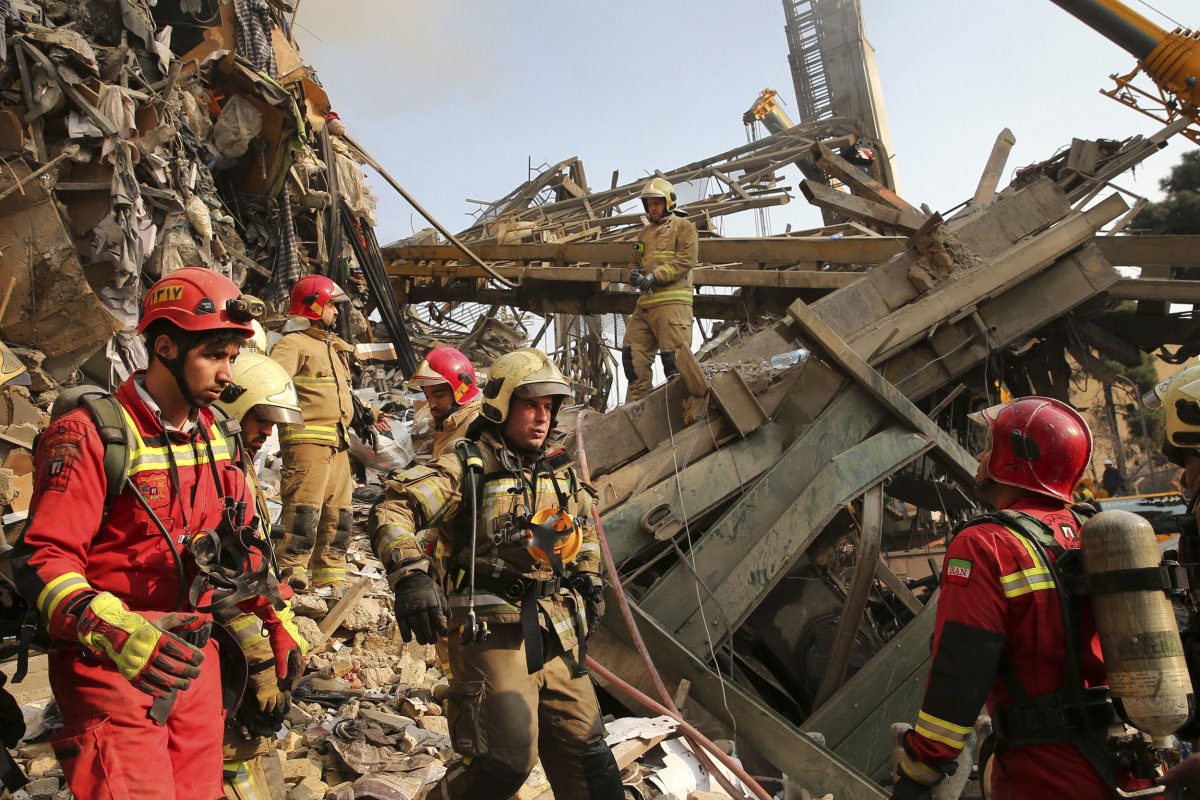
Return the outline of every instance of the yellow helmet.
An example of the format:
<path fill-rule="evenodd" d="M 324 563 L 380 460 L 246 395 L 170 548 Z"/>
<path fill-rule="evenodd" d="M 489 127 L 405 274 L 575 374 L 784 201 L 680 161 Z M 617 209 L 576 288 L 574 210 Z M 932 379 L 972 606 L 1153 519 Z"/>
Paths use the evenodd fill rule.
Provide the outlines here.
<path fill-rule="evenodd" d="M 666 203 L 666 209 L 664 217 L 674 212 L 677 205 L 677 196 L 672 184 L 663 177 L 655 177 L 646 184 L 640 194 L 640 198 L 645 208 L 647 198 L 662 198 Z"/>
<path fill-rule="evenodd" d="M 1194 364 L 1181 370 L 1169 378 L 1159 383 L 1143 397 L 1143 403 L 1150 408 L 1163 408 L 1165 415 L 1167 442 L 1178 447 L 1200 448 L 1200 364 Z"/>
<path fill-rule="evenodd" d="M 282 366 L 264 354 L 253 352 L 242 352 L 233 365 L 231 384 L 226 388 L 217 402 L 218 406 L 234 420 L 241 422 L 247 413 L 253 409 L 263 418 L 277 423 L 290 424 L 303 424 L 303 419 L 295 387 L 289 374 Z"/>
<path fill-rule="evenodd" d="M 554 363 L 542 351 L 532 348 L 521 348 L 498 358 L 488 371 L 488 380 L 484 388 L 481 412 L 485 419 L 495 423 L 503 423 L 508 416 L 512 394 L 526 398 L 548 396 L 568 397 L 573 395 L 569 382 Z"/>

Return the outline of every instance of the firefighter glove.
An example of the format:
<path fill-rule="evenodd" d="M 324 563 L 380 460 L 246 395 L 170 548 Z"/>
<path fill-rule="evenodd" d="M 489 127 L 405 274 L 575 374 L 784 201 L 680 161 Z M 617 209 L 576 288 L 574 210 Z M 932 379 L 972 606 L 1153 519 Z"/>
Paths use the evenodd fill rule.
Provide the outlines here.
<path fill-rule="evenodd" d="M 6 748 L 16 748 L 18 744 L 25 734 L 26 728 L 20 706 L 12 694 L 3 688 L 8 678 L 0 672 L 0 740 Z"/>
<path fill-rule="evenodd" d="M 122 675 L 138 689 L 156 697 L 187 689 L 193 679 L 199 676 L 204 653 L 172 633 L 198 629 L 202 623 L 199 615 L 184 613 L 132 612 L 115 596 L 104 591 L 94 596 L 80 615 L 77 637 L 85 647 L 108 656 Z"/>
<path fill-rule="evenodd" d="M 921 783 L 901 772 L 894 782 L 890 796 L 890 800 L 932 800 L 932 787 Z"/>
<path fill-rule="evenodd" d="M 238 720 L 255 736 L 271 736 L 281 727 L 291 707 L 290 693 L 282 688 L 275 670 L 276 661 L 269 640 L 258 638 L 243 646 L 248 661 L 248 689 L 238 713 Z"/>
<path fill-rule="evenodd" d="M 644 272 L 639 269 L 632 269 L 630 276 L 630 284 L 640 291 L 644 293 L 651 291 L 656 279 L 652 273 Z"/>
<path fill-rule="evenodd" d="M 415 571 L 400 580 L 395 586 L 395 613 L 404 642 L 410 642 L 415 638 L 418 643 L 426 645 L 435 644 L 438 638 L 449 634 L 447 622 L 449 610 L 444 593 L 427 573 Z"/>
<path fill-rule="evenodd" d="M 290 604 L 285 602 L 283 609 L 277 612 L 273 606 L 268 605 L 254 612 L 262 621 L 274 656 L 275 675 L 284 691 L 289 691 L 298 683 L 304 668 L 304 661 L 308 651 L 308 644 L 295 625 L 295 616 Z"/>
<path fill-rule="evenodd" d="M 572 587 L 584 599 L 587 628 L 587 634 L 589 639 L 598 628 L 605 614 L 605 607 L 604 586 L 602 578 L 598 575 L 590 573 L 580 573 L 571 578 L 570 583 Z"/>

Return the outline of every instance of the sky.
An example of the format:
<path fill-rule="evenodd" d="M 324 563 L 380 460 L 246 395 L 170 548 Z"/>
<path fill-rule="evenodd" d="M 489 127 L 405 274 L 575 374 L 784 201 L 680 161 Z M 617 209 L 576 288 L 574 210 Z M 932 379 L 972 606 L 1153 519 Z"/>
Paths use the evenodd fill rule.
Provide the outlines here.
<path fill-rule="evenodd" d="M 776 88 L 796 118 L 781 0 L 691 0 L 687 2 L 532 0 L 505 3 L 458 0 L 309 0 L 300 4 L 296 36 L 304 60 L 314 67 L 349 131 L 414 197 L 453 231 L 472 225 L 470 198 L 490 201 L 502 196 L 530 177 L 529 168 L 580 156 L 593 188 L 607 187 L 615 169 L 623 182 L 709 157 L 746 143 L 741 115 L 764 87 Z M 1100 94 L 1111 74 L 1131 71 L 1135 59 L 1046 0 L 861 0 L 868 38 L 875 48 L 900 192 L 909 202 L 945 212 L 971 196 L 997 134 L 1007 126 L 1017 137 L 1002 186 L 1016 167 L 1047 159 L 1074 137 L 1119 139 L 1156 132 L 1160 124 Z M 378 239 L 386 243 L 427 226 L 397 194 L 372 175 L 379 202 Z M 1179 136 L 1136 171 L 1117 180 L 1121 188 L 1157 199 L 1159 182 L 1190 144 Z M 794 201 L 771 211 L 772 231 L 816 226 L 820 218 L 797 191 L 798 172 L 787 175 Z M 1155 8 L 1187 25 L 1200 28 L 1200 9 L 1194 0 L 1152 0 Z M 1174 26 L 1139 0 L 1126 2 L 1166 29 Z M 754 226 L 731 221 L 727 235 L 752 235 Z"/>

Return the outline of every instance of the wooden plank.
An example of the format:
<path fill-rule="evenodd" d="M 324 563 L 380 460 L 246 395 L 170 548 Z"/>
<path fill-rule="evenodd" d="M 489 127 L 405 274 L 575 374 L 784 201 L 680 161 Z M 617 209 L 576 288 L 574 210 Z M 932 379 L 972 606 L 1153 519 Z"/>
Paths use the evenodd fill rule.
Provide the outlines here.
<path fill-rule="evenodd" d="M 991 203 L 993 199 L 1000 179 L 1012 148 L 1016 142 L 1015 137 L 1010 129 L 1004 128 L 997 137 L 983 171 L 972 201 L 975 205 L 983 206 Z"/>
<path fill-rule="evenodd" d="M 863 493 L 867 488 L 910 463 L 933 446 L 927 437 L 893 426 L 838 455 L 830 461 L 798 495 L 779 519 L 737 562 L 722 583 L 709 586 L 713 593 L 703 595 L 703 614 L 697 607 L 694 591 L 688 599 L 689 618 L 678 630 L 679 639 L 697 654 L 708 653 L 711 641 L 721 641 L 731 627 L 736 629 L 788 572 L 815 538 L 847 502 Z"/>
<path fill-rule="evenodd" d="M 850 284 L 862 278 L 865 273 L 845 272 L 818 272 L 810 270 L 769 270 L 719 269 L 708 267 L 693 268 L 693 281 L 696 286 L 744 286 L 781 288 L 834 290 Z M 629 283 L 629 269 L 622 267 L 529 267 L 495 266 L 494 271 L 510 280 L 548 282 L 581 283 Z M 396 277 L 443 279 L 485 278 L 489 273 L 478 266 L 422 263 L 408 264 L 393 262 L 388 269 L 389 276 Z M 638 294 L 629 292 L 630 296 L 636 300 Z"/>
<path fill-rule="evenodd" d="M 891 569 L 885 560 L 879 559 L 876 564 L 876 576 L 894 595 L 905 607 L 910 613 L 917 614 L 921 613 L 925 608 L 908 587 Z"/>
<path fill-rule="evenodd" d="M 350 587 L 319 623 L 319 628 L 325 637 L 330 636 L 348 615 L 352 609 L 366 594 L 373 582 L 371 578 L 363 577 Z"/>
<path fill-rule="evenodd" d="M 904 238 L 877 236 L 847 236 L 837 240 L 819 236 L 798 237 L 760 237 L 720 239 L 701 239 L 699 249 L 699 263 L 720 264 L 747 263 L 800 263 L 867 264 L 882 263 L 904 249 Z M 472 251 L 488 262 L 539 262 L 563 264 L 628 264 L 631 259 L 631 241 L 538 244 L 472 244 Z M 453 262 L 462 260 L 461 251 L 450 245 L 384 247 L 383 252 L 388 262 L 401 260 L 413 263 L 424 261 Z"/>
<path fill-rule="evenodd" d="M 1118 281 L 1107 293 L 1114 300 L 1159 301 L 1167 303 L 1200 304 L 1200 280 L 1139 278 L 1133 279 L 1126 278 Z M 1103 238 L 1097 238 L 1098 243 Z"/>
<path fill-rule="evenodd" d="M 911 212 L 904 212 L 888 206 L 838 191 L 826 185 L 809 180 L 803 180 L 800 186 L 801 191 L 808 201 L 819 208 L 867 223 L 910 234 L 920 228 L 924 221 L 924 216 Z"/>
<path fill-rule="evenodd" d="M 930 644 L 935 622 L 937 601 L 936 596 L 925 609 L 877 653 L 832 697 L 804 721 L 804 729 L 824 734 L 828 748 L 872 777 L 882 779 L 890 773 L 891 738 L 889 730 L 891 723 L 915 721 L 931 661 Z"/>
<path fill-rule="evenodd" d="M 855 349 L 865 354 L 877 353 L 873 361 L 907 348 L 916 340 L 925 336 L 928 329 L 947 320 L 951 320 L 986 298 L 995 296 L 1055 262 L 1060 257 L 1090 239 L 1099 228 L 1121 214 L 1128 207 L 1123 199 L 1115 194 L 1083 213 L 1074 213 L 1045 233 L 1020 243 L 983 268 L 974 269 L 930 292 L 919 300 L 895 312 L 853 338 Z M 887 350 L 880 352 L 886 341 Z"/>
<path fill-rule="evenodd" d="M 852 763 L 820 745 L 754 695 L 732 681 L 724 680 L 638 606 L 631 604 L 638 621 L 638 627 L 665 678 L 673 682 L 687 678 L 692 684 L 690 696 L 711 713 L 723 718 L 732 717 L 739 739 L 781 771 L 793 777 L 815 794 L 831 793 L 839 800 L 878 800 L 887 796 L 880 787 Z M 890 742 L 884 741 L 890 751 Z"/>
<path fill-rule="evenodd" d="M 810 151 L 817 166 L 832 177 L 848 186 L 855 195 L 864 197 L 872 201 L 918 217 L 924 218 L 928 216 L 902 199 L 899 195 L 864 171 L 856 167 L 836 153 L 826 143 L 818 141 L 812 147 Z"/>
<path fill-rule="evenodd" d="M 1200 266 L 1200 235 L 1132 235 L 1096 237 L 1095 242 L 1108 261 L 1115 266 L 1169 265 L 1177 267 Z"/>
<path fill-rule="evenodd" d="M 859 549 L 848 595 L 837 625 L 834 642 L 827 662 L 826 669 L 814 700 L 814 705 L 818 706 L 831 696 L 835 690 L 843 684 L 846 671 L 858 631 L 861 625 L 869 594 L 875 580 L 876 566 L 880 561 L 880 545 L 882 537 L 883 511 L 883 489 L 881 484 L 876 484 L 864 494 L 861 520 Z"/>
<path fill-rule="evenodd" d="M 788 315 L 811 340 L 814 346 L 868 392 L 899 420 L 925 435 L 935 445 L 943 462 L 959 480 L 968 486 L 973 486 L 977 463 L 972 456 L 922 412 L 895 387 L 868 365 L 865 360 L 830 329 L 813 310 L 800 300 L 789 308 Z"/>
<path fill-rule="evenodd" d="M 853 390 L 842 394 L 801 434 L 785 441 L 786 446 L 760 480 L 752 483 L 748 479 L 746 491 L 692 546 L 690 557 L 701 580 L 710 587 L 724 583 L 742 558 L 759 546 L 762 538 L 787 511 L 796 497 L 812 482 L 823 466 L 862 440 L 884 418 L 884 410 L 865 391 Z M 690 569 L 681 564 L 675 564 L 649 588 L 641 600 L 641 605 L 669 630 L 676 631 L 695 613 L 694 595 L 695 577 Z M 748 438 L 749 442 L 780 426 L 770 425 Z"/>

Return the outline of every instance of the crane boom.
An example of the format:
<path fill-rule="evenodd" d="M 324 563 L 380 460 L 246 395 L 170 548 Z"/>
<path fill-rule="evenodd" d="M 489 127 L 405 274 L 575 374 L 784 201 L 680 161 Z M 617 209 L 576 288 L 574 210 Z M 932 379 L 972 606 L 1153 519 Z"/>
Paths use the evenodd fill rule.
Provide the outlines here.
<path fill-rule="evenodd" d="M 1181 28 L 1168 32 L 1118 0 L 1050 0 L 1138 59 L 1138 68 L 1126 76 L 1112 76 L 1119 86 L 1106 94 L 1157 119 L 1161 119 L 1158 113 L 1140 105 L 1139 96 L 1153 100 L 1164 108 L 1168 120 L 1180 113 L 1200 123 L 1200 34 Z M 1133 80 L 1142 71 L 1159 88 L 1157 97 L 1134 85 Z M 1200 144 L 1200 132 L 1191 129 L 1186 135 Z"/>

